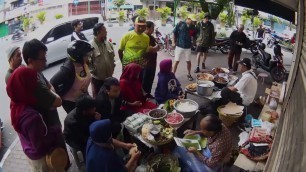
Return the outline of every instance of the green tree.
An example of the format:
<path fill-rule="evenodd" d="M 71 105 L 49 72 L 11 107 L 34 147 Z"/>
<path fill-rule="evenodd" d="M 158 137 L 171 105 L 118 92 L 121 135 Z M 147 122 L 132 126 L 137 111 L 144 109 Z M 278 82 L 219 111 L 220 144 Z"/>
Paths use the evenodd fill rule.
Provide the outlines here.
<path fill-rule="evenodd" d="M 183 6 L 179 8 L 178 13 L 180 15 L 181 19 L 185 20 L 188 16 L 189 12 L 187 9 L 188 7 L 187 6 Z"/>
<path fill-rule="evenodd" d="M 148 8 L 144 8 L 136 10 L 136 14 L 137 14 L 142 17 L 144 18 L 148 18 L 147 17 L 149 13 L 148 12 Z"/>
<path fill-rule="evenodd" d="M 46 18 L 46 12 L 44 11 L 40 11 L 42 12 L 39 12 L 36 16 L 38 20 L 39 20 L 41 24 L 43 24 Z"/>
<path fill-rule="evenodd" d="M 215 3 L 208 2 L 205 0 L 199 0 L 199 2 L 203 11 L 205 11 L 209 12 L 212 18 L 215 19 L 219 16 L 220 12 L 224 10 L 225 6 L 227 6 L 229 4 L 230 0 L 215 0 Z"/>
<path fill-rule="evenodd" d="M 204 18 L 206 13 L 203 11 L 199 12 L 197 15 L 197 17 L 201 22 Z"/>
<path fill-rule="evenodd" d="M 274 30 L 274 24 L 276 23 L 280 23 L 279 17 L 278 19 L 276 16 L 271 15 L 270 14 L 268 18 L 271 24 L 271 29 Z"/>
<path fill-rule="evenodd" d="M 61 14 L 55 14 L 55 19 L 59 19 L 63 18 L 63 15 Z"/>
<path fill-rule="evenodd" d="M 122 9 L 120 12 L 119 10 L 119 19 L 120 21 L 124 21 L 125 17 L 125 13 Z"/>
<path fill-rule="evenodd" d="M 261 24 L 262 24 L 262 22 L 260 18 L 258 17 L 254 17 L 253 21 L 253 25 L 255 29 L 256 28 Z"/>
<path fill-rule="evenodd" d="M 120 6 L 124 5 L 126 3 L 125 0 L 114 0 L 113 3 L 117 8 L 118 12 L 120 10 Z"/>
<path fill-rule="evenodd" d="M 27 17 L 22 17 L 21 20 L 23 24 L 23 29 L 27 32 L 29 29 L 30 24 L 33 22 L 31 18 Z"/>
<path fill-rule="evenodd" d="M 250 19 L 247 17 L 242 15 L 241 18 L 242 24 L 245 25 L 246 25 L 246 22 Z"/>
<path fill-rule="evenodd" d="M 226 21 L 230 28 L 231 27 L 235 24 L 235 14 L 233 8 L 233 3 L 228 3 L 225 7 L 226 12 L 227 10 L 227 21 Z"/>
<path fill-rule="evenodd" d="M 171 8 L 167 7 L 162 7 L 164 8 L 157 8 L 156 11 L 159 12 L 162 19 L 167 19 L 167 18 L 171 13 L 172 12 Z"/>

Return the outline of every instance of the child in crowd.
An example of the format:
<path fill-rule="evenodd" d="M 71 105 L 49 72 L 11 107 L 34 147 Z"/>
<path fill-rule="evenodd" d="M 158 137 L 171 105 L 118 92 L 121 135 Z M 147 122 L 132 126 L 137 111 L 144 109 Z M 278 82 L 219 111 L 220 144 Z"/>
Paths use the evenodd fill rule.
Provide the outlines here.
<path fill-rule="evenodd" d="M 155 103 L 148 101 L 149 98 L 153 98 L 153 96 L 144 92 L 142 88 L 142 81 L 141 77 L 142 67 L 139 65 L 134 63 L 130 63 L 132 64 L 129 64 L 125 67 L 120 79 L 120 88 L 122 93 L 123 99 L 129 102 L 133 102 L 137 101 L 140 103 L 136 105 L 138 106 L 132 106 L 128 105 L 122 106 L 122 110 L 130 110 L 134 112 L 143 112 L 144 109 L 153 109 L 157 107 L 156 103 Z"/>
<path fill-rule="evenodd" d="M 157 86 L 155 92 L 155 97 L 156 101 L 160 104 L 163 103 L 169 99 L 180 99 L 184 97 L 180 82 L 178 81 L 173 72 L 171 72 L 172 68 L 172 60 L 170 59 L 165 59 L 160 62 L 160 71 L 158 74 L 158 81 Z"/>

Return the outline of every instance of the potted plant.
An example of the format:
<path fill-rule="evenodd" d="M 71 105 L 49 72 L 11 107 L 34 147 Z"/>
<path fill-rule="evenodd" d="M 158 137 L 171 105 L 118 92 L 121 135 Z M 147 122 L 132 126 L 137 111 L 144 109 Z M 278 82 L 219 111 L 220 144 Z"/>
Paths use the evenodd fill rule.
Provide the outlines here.
<path fill-rule="evenodd" d="M 201 21 L 204 19 L 206 13 L 203 11 L 201 11 L 201 12 L 197 14 L 197 18 L 200 22 Z"/>
<path fill-rule="evenodd" d="M 254 17 L 253 22 L 253 27 L 255 28 L 252 28 L 256 30 L 261 23 L 262 25 L 262 22 L 260 18 L 256 17 Z"/>
<path fill-rule="evenodd" d="M 149 13 L 148 10 L 148 8 L 141 8 L 143 9 L 138 9 L 136 10 L 136 14 L 139 14 L 137 15 L 146 19 Z"/>
<path fill-rule="evenodd" d="M 55 14 L 55 19 L 60 19 L 64 17 L 62 14 Z"/>
<path fill-rule="evenodd" d="M 123 26 L 125 18 L 125 12 L 121 10 L 120 12 L 119 10 L 119 26 Z"/>
<path fill-rule="evenodd" d="M 189 12 L 187 9 L 189 7 L 185 6 L 183 6 L 179 8 L 178 12 L 179 16 L 180 14 L 181 20 L 185 20 L 188 16 Z"/>
<path fill-rule="evenodd" d="M 162 20 L 161 24 L 162 22 L 162 26 L 166 26 L 168 16 L 170 15 L 172 11 L 171 8 L 167 7 L 162 7 L 164 8 L 157 8 L 156 11 L 160 13 L 160 16 Z"/>
<path fill-rule="evenodd" d="M 225 27 L 225 23 L 227 22 L 228 17 L 227 13 L 223 11 L 223 12 L 219 14 L 220 25 L 221 27 Z"/>
<path fill-rule="evenodd" d="M 36 16 L 38 20 L 39 20 L 41 24 L 43 24 L 46 18 L 46 12 L 44 11 L 40 11 L 42 12 L 39 12 Z"/>

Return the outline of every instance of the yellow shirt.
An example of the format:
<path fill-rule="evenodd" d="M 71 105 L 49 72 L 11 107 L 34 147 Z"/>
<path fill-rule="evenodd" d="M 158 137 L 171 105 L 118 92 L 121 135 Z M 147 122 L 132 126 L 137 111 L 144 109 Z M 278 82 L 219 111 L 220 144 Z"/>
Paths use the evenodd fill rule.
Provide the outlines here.
<path fill-rule="evenodd" d="M 133 30 L 124 35 L 120 43 L 119 49 L 124 51 L 123 56 L 122 63 L 123 67 L 131 63 L 136 63 L 142 66 L 143 66 L 143 57 L 144 53 L 148 51 L 149 45 L 149 35 L 148 37 L 145 33 L 139 34 L 138 34 Z"/>

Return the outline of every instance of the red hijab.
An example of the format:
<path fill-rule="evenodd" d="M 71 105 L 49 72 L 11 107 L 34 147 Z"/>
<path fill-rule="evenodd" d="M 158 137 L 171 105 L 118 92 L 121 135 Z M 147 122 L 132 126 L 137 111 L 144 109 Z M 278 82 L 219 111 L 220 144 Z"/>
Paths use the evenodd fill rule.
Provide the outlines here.
<path fill-rule="evenodd" d="M 139 65 L 135 63 L 131 63 L 126 66 L 125 67 L 123 72 L 120 78 L 120 80 L 124 80 L 126 82 L 134 82 L 136 80 L 141 82 L 141 79 L 140 74 L 142 70 L 142 67 Z"/>
<path fill-rule="evenodd" d="M 13 73 L 9 79 L 6 88 L 8 96 L 11 98 L 11 102 L 10 106 L 11 112 L 11 121 L 14 128 L 18 133 L 20 131 L 18 125 L 20 120 L 22 116 L 21 115 L 26 106 L 31 106 L 36 105 L 37 101 L 35 97 L 34 96 L 34 92 L 36 89 L 38 85 L 38 75 L 37 71 L 34 70 L 26 67 L 18 67 Z"/>
<path fill-rule="evenodd" d="M 125 67 L 123 72 L 120 78 L 120 87 L 123 97 L 128 101 L 140 101 L 143 99 L 142 86 L 142 82 L 141 75 L 142 67 L 139 65 L 135 63 L 130 63 L 132 64 L 129 64 Z"/>

